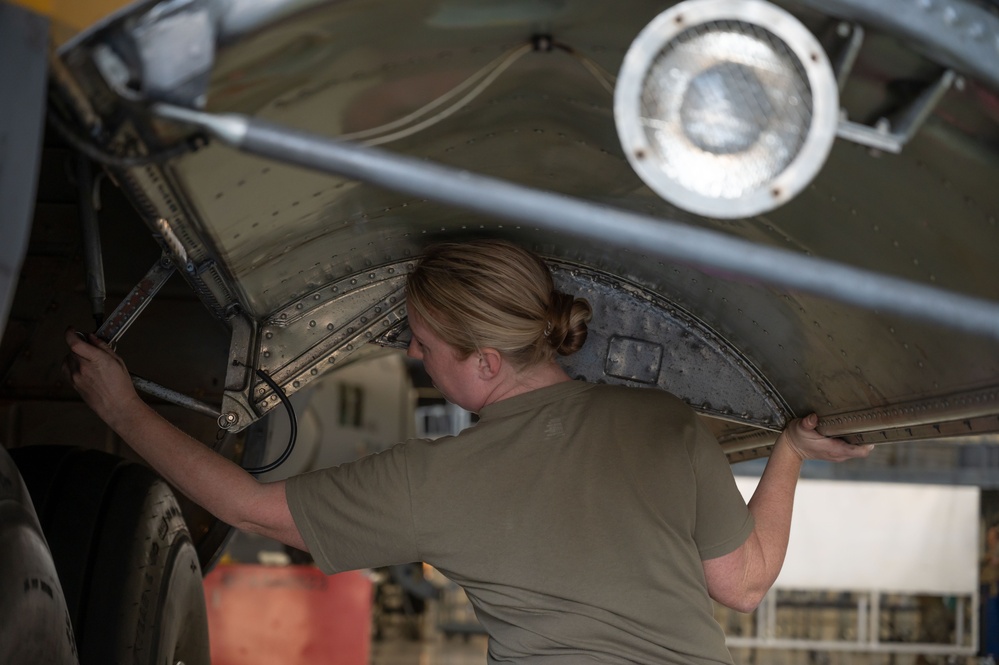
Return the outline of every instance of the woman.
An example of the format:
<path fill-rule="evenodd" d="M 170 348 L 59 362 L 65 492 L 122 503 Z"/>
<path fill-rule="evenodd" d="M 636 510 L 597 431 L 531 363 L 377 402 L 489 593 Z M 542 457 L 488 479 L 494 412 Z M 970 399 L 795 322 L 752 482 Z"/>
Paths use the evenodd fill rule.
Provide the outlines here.
<path fill-rule="evenodd" d="M 490 637 L 489 660 L 547 663 L 610 662 L 731 663 L 721 630 L 713 619 L 710 598 L 744 612 L 755 607 L 777 577 L 786 549 L 794 490 L 803 459 L 839 460 L 867 455 L 870 450 L 818 435 L 815 416 L 792 422 L 778 439 L 757 490 L 748 506 L 742 501 L 722 451 L 691 410 L 667 392 L 574 382 L 555 362 L 556 355 L 576 352 L 585 340 L 590 311 L 586 302 L 556 291 L 542 260 L 508 242 L 483 241 L 431 247 L 407 282 L 407 304 L 413 338 L 408 355 L 422 360 L 434 383 L 449 400 L 481 416 L 476 426 L 452 438 L 410 441 L 350 464 L 264 485 L 163 421 L 136 396 L 122 361 L 93 337 L 90 345 L 68 332 L 70 378 L 87 403 L 130 445 L 175 486 L 229 524 L 310 551 L 325 572 L 426 560 L 464 587 Z"/>

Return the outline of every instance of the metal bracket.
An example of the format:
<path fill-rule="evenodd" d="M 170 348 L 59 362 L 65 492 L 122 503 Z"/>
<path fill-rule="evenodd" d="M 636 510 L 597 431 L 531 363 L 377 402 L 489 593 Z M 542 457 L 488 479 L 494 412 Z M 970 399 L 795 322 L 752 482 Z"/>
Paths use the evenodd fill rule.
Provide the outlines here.
<path fill-rule="evenodd" d="M 259 330 L 247 319 L 240 317 L 233 318 L 233 334 L 220 427 L 235 432 L 242 430 L 280 404 L 279 398 L 267 384 L 254 378 L 254 368 L 258 367 L 269 374 L 288 396 L 306 387 L 335 366 L 370 343 L 398 345 L 390 336 L 402 333 L 405 320 L 404 290 L 406 274 L 413 268 L 409 261 L 368 270 L 366 274 L 344 279 L 306 294 L 296 302 L 272 314 Z"/>
<path fill-rule="evenodd" d="M 216 23 L 210 3 L 199 0 L 175 0 L 159 3 L 128 28 L 125 34 L 130 42 L 128 50 L 118 51 L 102 44 L 93 51 L 94 64 L 110 87 L 122 97 L 135 101 L 153 100 L 170 102 L 196 108 L 203 108 L 206 102 L 207 90 L 215 57 Z"/>
<path fill-rule="evenodd" d="M 833 66 L 838 87 L 842 93 L 857 58 L 862 47 L 865 35 L 864 29 L 858 24 L 852 24 L 842 21 L 837 27 L 837 34 L 846 39 L 845 45 L 837 54 L 833 62 Z"/>
<path fill-rule="evenodd" d="M 384 348 L 392 348 L 405 350 L 409 348 L 412 338 L 412 332 L 408 324 L 408 318 L 398 322 L 373 340 L 374 343 Z"/>
<path fill-rule="evenodd" d="M 252 402 L 250 392 L 252 387 L 256 353 L 259 344 L 257 327 L 253 321 L 244 315 L 231 318 L 232 333 L 229 357 L 230 361 L 227 372 L 221 413 L 218 424 L 220 428 L 232 431 L 239 431 L 250 425 L 260 417 Z"/>
<path fill-rule="evenodd" d="M 892 119 L 882 118 L 874 128 L 841 118 L 837 130 L 837 135 L 841 138 L 897 155 L 916 133 L 957 78 L 953 70 L 946 70 L 938 80 L 928 86 L 904 109 Z"/>
<path fill-rule="evenodd" d="M 999 433 L 999 387 L 990 387 L 978 390 L 947 395 L 895 405 L 820 417 L 817 429 L 824 435 L 839 437 L 850 443 L 859 444 L 876 444 L 964 437 Z M 776 433 L 759 430 L 744 430 L 725 437 L 719 441 L 730 462 L 742 461 L 767 456 L 776 439 Z"/>

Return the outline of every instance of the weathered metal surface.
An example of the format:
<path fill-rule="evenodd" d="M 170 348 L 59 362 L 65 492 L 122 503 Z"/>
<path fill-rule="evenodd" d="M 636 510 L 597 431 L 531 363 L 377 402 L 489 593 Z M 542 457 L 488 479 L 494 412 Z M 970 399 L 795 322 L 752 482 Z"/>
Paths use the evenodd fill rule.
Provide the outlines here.
<path fill-rule="evenodd" d="M 237 114 L 210 115 L 159 103 L 153 107 L 155 115 L 204 128 L 239 150 L 323 173 L 345 176 L 401 193 L 420 196 L 478 214 L 574 235 L 581 240 L 611 243 L 624 249 L 643 250 L 658 258 L 706 270 L 723 270 L 733 279 L 744 279 L 786 290 L 791 290 L 960 330 L 999 341 L 999 304 L 845 265 L 734 239 L 722 234 L 700 230 L 665 219 L 639 215 L 533 189 L 355 145 L 260 122 Z"/>
<path fill-rule="evenodd" d="M 854 22 L 865 34 L 852 66 L 841 71 L 841 105 L 850 121 L 876 128 L 880 118 L 894 117 L 951 68 L 958 76 L 897 155 L 838 139 L 817 179 L 788 205 L 756 218 L 723 221 L 686 214 L 655 197 L 628 168 L 612 122 L 610 84 L 629 43 L 663 6 L 636 0 L 620 3 L 573 1 L 498 5 L 360 0 L 334 3 L 276 3 L 270 8 L 281 21 L 230 32 L 216 47 L 206 110 L 241 113 L 331 137 L 362 132 L 382 137 L 411 128 L 382 147 L 398 153 L 713 231 L 768 247 L 812 255 L 993 302 L 999 301 L 999 280 L 991 250 L 999 244 L 999 194 L 994 185 L 999 167 L 999 111 L 994 58 L 979 57 L 994 47 L 993 20 L 965 2 L 927 3 L 875 2 L 785 3 L 831 52 L 843 48 L 840 20 Z M 684 377 L 669 389 L 717 414 L 757 427 L 787 406 L 786 413 L 852 414 L 891 408 L 930 398 L 950 400 L 935 420 L 962 423 L 954 398 L 999 384 L 999 344 L 987 338 L 734 277 L 722 271 L 664 261 L 652 251 L 522 222 L 506 222 L 462 211 L 418 195 L 401 194 L 236 153 L 213 142 L 155 165 L 116 171 L 150 227 L 165 218 L 199 271 L 184 274 L 219 320 L 240 321 L 239 358 L 268 368 L 290 392 L 344 357 L 353 339 L 343 326 L 389 296 L 389 291 L 332 315 L 335 300 L 282 329 L 272 317 L 336 285 L 411 261 L 433 240 L 486 236 L 507 237 L 583 274 L 611 276 L 605 315 L 594 336 L 605 344 L 578 358 L 588 379 L 613 376 L 636 383 Z M 111 42 L 115 24 L 62 50 L 64 61 L 106 126 L 105 150 L 143 149 L 154 154 L 185 138 L 175 125 L 154 120 L 144 107 L 121 103 L 87 64 L 96 46 Z M 739 367 L 741 389 L 722 399 L 719 378 L 684 365 L 684 332 L 713 341 L 710 369 Z M 239 367 L 230 367 L 229 398 L 253 418 L 277 400 L 249 391 L 253 383 Z M 876 421 L 886 437 L 900 440 L 921 435 L 915 422 Z M 971 421 L 979 433 L 998 411 L 993 403 Z M 486 82 L 473 96 L 453 92 L 469 80 Z M 395 123 L 431 106 L 418 120 Z"/>
<path fill-rule="evenodd" d="M 227 427 L 239 431 L 280 404 L 279 395 L 262 381 L 251 379 L 247 367 L 257 367 L 267 373 L 288 396 L 298 392 L 369 343 L 375 342 L 383 335 L 405 321 L 404 295 L 405 277 L 414 264 L 410 261 L 369 270 L 308 294 L 269 316 L 259 328 L 253 329 L 243 318 L 237 326 L 231 353 L 234 362 L 228 376 L 222 414 L 234 414 Z"/>
<path fill-rule="evenodd" d="M 569 374 L 589 380 L 663 389 L 681 396 L 697 411 L 716 418 L 749 424 L 768 429 L 781 429 L 791 414 L 782 399 L 750 362 L 719 335 L 689 313 L 654 294 L 622 282 L 613 276 L 593 272 L 579 266 L 555 266 L 554 276 L 559 290 L 587 299 L 594 312 L 585 346 L 581 352 L 559 360 Z"/>

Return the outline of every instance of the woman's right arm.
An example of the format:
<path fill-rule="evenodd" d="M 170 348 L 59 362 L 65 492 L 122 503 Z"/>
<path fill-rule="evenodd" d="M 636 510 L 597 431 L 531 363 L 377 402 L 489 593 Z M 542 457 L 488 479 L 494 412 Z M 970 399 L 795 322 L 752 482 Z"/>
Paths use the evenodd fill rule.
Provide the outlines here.
<path fill-rule="evenodd" d="M 139 398 L 123 361 L 102 341 L 90 334 L 86 342 L 72 329 L 65 334 L 70 351 L 64 367 L 70 382 L 90 407 L 138 454 L 179 491 L 223 521 L 242 530 L 263 535 L 303 550 L 307 548 L 290 512 L 285 493 L 285 482 L 260 483 L 238 465 L 219 455 L 170 424 Z"/>

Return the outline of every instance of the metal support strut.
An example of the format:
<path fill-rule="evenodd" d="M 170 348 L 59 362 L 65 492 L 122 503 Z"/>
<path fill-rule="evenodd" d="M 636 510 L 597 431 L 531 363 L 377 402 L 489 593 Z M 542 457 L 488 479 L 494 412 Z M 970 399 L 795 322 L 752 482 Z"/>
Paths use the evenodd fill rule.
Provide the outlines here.
<path fill-rule="evenodd" d="M 81 154 L 76 159 L 76 176 L 79 193 L 79 205 L 83 239 L 86 271 L 86 286 L 93 316 L 97 326 L 104 325 L 104 306 L 106 295 L 106 288 L 99 226 L 97 218 L 96 183 L 89 158 Z"/>
<path fill-rule="evenodd" d="M 169 256 L 164 254 L 130 292 L 96 332 L 96 336 L 113 347 L 139 315 L 147 306 L 174 272 L 174 266 Z M 219 409 L 190 397 L 133 374 L 130 374 L 133 384 L 137 390 L 166 401 L 215 418 L 219 417 Z"/>
<path fill-rule="evenodd" d="M 100 327 L 95 334 L 109 345 L 114 346 L 138 316 L 148 305 L 174 271 L 173 263 L 165 253 L 151 268 Z"/>

